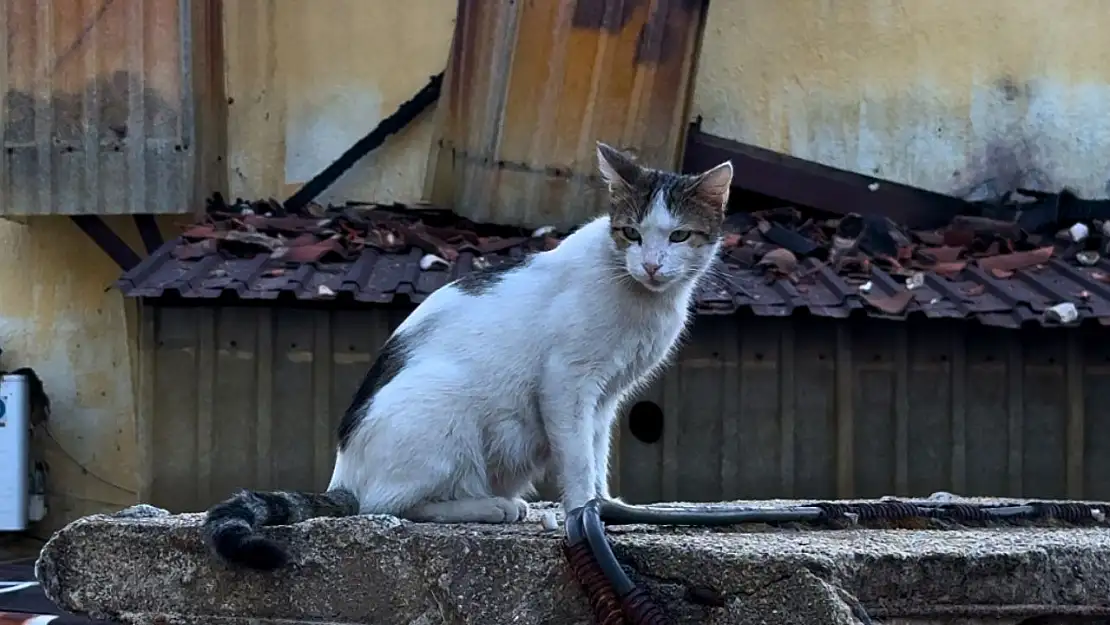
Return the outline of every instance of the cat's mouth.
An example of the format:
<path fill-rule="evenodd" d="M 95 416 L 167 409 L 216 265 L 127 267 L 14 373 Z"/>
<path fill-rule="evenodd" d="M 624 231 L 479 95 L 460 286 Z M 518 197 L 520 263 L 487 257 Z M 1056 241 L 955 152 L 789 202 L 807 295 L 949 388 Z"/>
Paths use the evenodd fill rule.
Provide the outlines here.
<path fill-rule="evenodd" d="M 660 279 L 654 276 L 646 276 L 639 281 L 644 287 L 653 292 L 660 292 L 666 289 L 670 284 L 670 280 Z"/>

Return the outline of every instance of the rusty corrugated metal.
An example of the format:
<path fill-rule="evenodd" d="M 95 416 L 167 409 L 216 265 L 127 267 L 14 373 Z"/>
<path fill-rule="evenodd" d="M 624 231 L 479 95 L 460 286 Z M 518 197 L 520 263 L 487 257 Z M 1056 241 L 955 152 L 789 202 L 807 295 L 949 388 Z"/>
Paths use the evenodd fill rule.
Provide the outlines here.
<path fill-rule="evenodd" d="M 1097 434 L 1110 427 L 1108 355 L 1102 329 L 1009 331 L 953 322 L 886 322 L 805 318 L 700 317 L 694 322 L 691 339 L 659 380 L 624 408 L 613 480 L 620 495 L 633 502 L 791 497 L 816 499 L 928 494 L 939 489 L 970 495 L 1109 499 L 1110 442 Z M 337 423 L 380 346 L 409 309 L 397 307 L 345 311 L 281 307 L 176 307 L 149 305 L 142 308 L 140 444 L 145 455 L 143 500 L 177 511 L 198 511 L 242 487 L 316 489 L 325 487 L 332 468 Z M 639 401 L 655 403 L 655 425 L 632 415 Z"/>
<path fill-rule="evenodd" d="M 492 0 L 460 0 L 451 56 L 439 109 L 437 141 L 430 156 L 427 191 L 435 204 L 454 207 L 471 219 L 512 224 L 569 227 L 599 212 L 603 196 L 594 176 L 596 139 L 636 150 L 644 164 L 674 169 L 682 149 L 695 49 L 705 4 L 699 0 L 620 0 L 527 2 L 500 2 Z"/>
<path fill-rule="evenodd" d="M 190 213 L 195 149 L 191 67 L 191 3 L 187 0 L 93 0 L 58 2 L 47 0 L 10 0 L 0 4 L 0 81 L 5 91 L 0 116 L 4 148 L 0 155 L 0 215 Z"/>

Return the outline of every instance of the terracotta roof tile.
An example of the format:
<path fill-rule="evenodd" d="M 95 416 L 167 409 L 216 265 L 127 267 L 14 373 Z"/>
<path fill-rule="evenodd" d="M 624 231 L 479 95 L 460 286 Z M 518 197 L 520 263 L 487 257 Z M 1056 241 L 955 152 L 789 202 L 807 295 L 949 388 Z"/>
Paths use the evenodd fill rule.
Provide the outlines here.
<path fill-rule="evenodd" d="M 837 220 L 820 220 L 789 208 L 731 216 L 720 266 L 703 284 L 697 295 L 697 310 L 703 314 L 731 314 L 744 309 L 761 316 L 789 316 L 801 310 L 817 316 L 845 318 L 859 310 L 875 317 L 902 319 L 916 315 L 932 318 L 975 319 L 987 325 L 1015 328 L 1028 323 L 1054 323 L 1046 310 L 1069 301 L 1078 312 L 1076 323 L 1091 319 L 1110 324 L 1110 264 L 1102 257 L 1089 267 L 1075 261 L 1076 244 L 1068 245 L 1053 238 L 1020 235 L 1015 240 L 1009 226 L 988 220 L 958 222 L 938 232 L 904 233 L 895 224 L 852 216 Z M 247 204 L 230 207 L 218 202 L 205 221 L 190 228 L 120 278 L 117 285 L 126 296 L 157 298 L 271 300 L 336 300 L 377 304 L 405 301 L 419 303 L 432 292 L 475 268 L 500 263 L 558 245 L 557 237 L 511 228 L 472 223 L 443 210 L 393 206 L 314 208 L 315 214 L 294 216 L 256 214 Z M 423 270 L 420 262 L 430 254 L 445 260 Z M 1106 245 L 1106 241 L 1092 239 L 1083 249 Z M 273 214 L 272 202 L 258 209 Z"/>

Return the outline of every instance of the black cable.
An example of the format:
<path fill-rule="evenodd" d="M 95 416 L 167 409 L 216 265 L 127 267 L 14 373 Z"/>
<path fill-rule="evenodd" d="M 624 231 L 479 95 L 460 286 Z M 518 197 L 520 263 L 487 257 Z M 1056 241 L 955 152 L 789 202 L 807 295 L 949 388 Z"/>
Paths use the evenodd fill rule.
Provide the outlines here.
<path fill-rule="evenodd" d="M 703 506 L 693 508 L 675 509 L 654 508 L 645 506 L 631 506 L 611 500 L 595 499 L 590 501 L 583 507 L 568 514 L 565 524 L 568 540 L 574 545 L 586 540 L 598 566 L 604 574 L 618 598 L 624 600 L 636 590 L 636 585 L 624 572 L 610 546 L 605 533 L 605 523 L 621 524 L 686 525 L 710 526 L 733 525 L 754 522 L 765 523 L 815 521 L 823 516 L 823 510 L 814 507 L 776 508 L 746 508 Z"/>
<path fill-rule="evenodd" d="M 604 522 L 612 524 L 688 525 L 695 526 L 715 526 L 759 523 L 811 522 L 820 520 L 824 513 L 820 508 L 813 506 L 804 506 L 773 508 L 757 508 L 733 506 L 696 506 L 674 509 L 646 506 L 632 506 L 609 500 L 594 500 L 600 502 L 597 507 Z"/>
<path fill-rule="evenodd" d="M 590 549 L 613 589 L 618 598 L 623 599 L 632 593 L 635 589 L 635 584 L 624 572 L 611 549 L 607 539 L 600 509 L 604 507 L 607 501 L 595 499 L 588 502 L 581 511 L 581 520 Z"/>
<path fill-rule="evenodd" d="M 411 98 L 400 105 L 396 111 L 381 121 L 377 126 L 348 149 L 333 162 L 307 182 L 283 203 L 284 208 L 291 213 L 297 213 L 333 183 L 360 159 L 373 150 L 381 146 L 388 137 L 404 128 L 413 121 L 425 110 L 438 100 L 440 94 L 444 71 L 430 78 L 429 82 Z"/>
<path fill-rule="evenodd" d="M 912 518 L 946 518 L 958 521 L 978 521 L 1053 518 L 1072 523 L 1105 522 L 1110 504 L 1099 503 L 1051 502 L 1030 501 L 1020 504 L 976 504 L 965 502 L 933 502 L 898 500 L 853 503 L 821 502 L 798 506 L 763 508 L 723 505 L 688 506 L 677 508 L 627 505 L 616 501 L 594 499 L 567 514 L 565 523 L 566 543 L 570 548 L 587 546 L 594 559 L 586 568 L 601 573 L 613 593 L 621 602 L 625 617 L 629 623 L 669 623 L 662 611 L 652 601 L 644 589 L 637 587 L 624 571 L 614 554 L 605 533 L 605 524 L 629 525 L 634 524 L 658 525 L 719 526 L 751 523 L 818 522 L 841 521 L 848 519 L 866 521 L 888 521 Z M 865 623 L 872 622 L 863 606 L 854 597 L 848 602 L 857 618 Z M 602 579 L 595 574 L 591 583 L 595 585 Z M 600 594 L 597 588 L 588 588 L 592 595 Z"/>
<path fill-rule="evenodd" d="M 587 540 L 582 519 L 582 507 L 568 513 L 565 520 L 566 535 L 563 547 L 564 554 L 571 568 L 571 572 L 585 592 L 598 625 L 626 625 L 625 612 L 620 600 L 613 591 L 612 584 L 597 564 Z"/>
<path fill-rule="evenodd" d="M 840 598 L 849 608 L 853 615 L 863 625 L 873 625 L 874 621 L 870 616 L 865 608 L 857 598 L 838 585 L 834 585 L 834 588 Z"/>
<path fill-rule="evenodd" d="M 583 508 L 577 508 L 567 513 L 564 523 L 565 537 L 568 544 L 572 546 L 580 544 L 586 540 L 581 518 L 582 514 Z"/>

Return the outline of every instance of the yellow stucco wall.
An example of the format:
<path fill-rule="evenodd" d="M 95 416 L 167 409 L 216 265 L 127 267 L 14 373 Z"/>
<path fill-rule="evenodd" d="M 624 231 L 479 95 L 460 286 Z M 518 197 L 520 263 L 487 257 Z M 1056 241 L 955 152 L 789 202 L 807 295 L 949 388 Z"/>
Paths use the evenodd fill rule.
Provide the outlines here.
<path fill-rule="evenodd" d="M 115 290 L 106 290 L 120 274 L 117 266 L 66 217 L 33 217 L 22 223 L 0 220 L 0 250 L 4 250 L 0 269 L 3 303 L 0 307 L 0 344 L 4 369 L 31 366 L 42 379 L 53 406 L 49 429 L 37 431 L 33 449 L 50 465 L 47 520 L 32 529 L 40 537 L 76 516 L 120 508 L 135 502 L 137 485 L 133 340 L 135 330 L 133 306 Z M 110 217 L 105 220 L 135 249 L 142 249 L 131 217 Z M 163 232 L 168 234 L 177 218 L 160 218 Z"/>
<path fill-rule="evenodd" d="M 1082 194 L 1105 196 L 1110 172 L 1110 68 L 1110 5 L 1101 0 L 717 0 L 710 5 L 695 95 L 695 112 L 704 116 L 706 131 L 817 161 L 946 192 L 965 192 L 990 184 L 999 192 L 1015 184 L 1055 188 L 1068 184 Z"/>
<path fill-rule="evenodd" d="M 420 0 L 406 3 L 359 0 L 327 0 L 327 10 L 320 10 L 318 3 L 299 0 L 226 0 L 225 5 L 225 33 L 227 64 L 229 183 L 234 197 L 285 197 L 327 165 L 426 84 L 430 76 L 446 68 L 457 0 Z M 433 111 L 429 110 L 417 121 L 353 167 L 319 198 L 323 201 L 366 200 L 414 202 L 421 198 L 428 149 L 431 143 Z"/>

